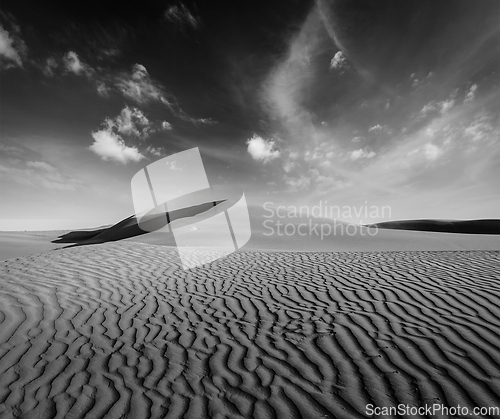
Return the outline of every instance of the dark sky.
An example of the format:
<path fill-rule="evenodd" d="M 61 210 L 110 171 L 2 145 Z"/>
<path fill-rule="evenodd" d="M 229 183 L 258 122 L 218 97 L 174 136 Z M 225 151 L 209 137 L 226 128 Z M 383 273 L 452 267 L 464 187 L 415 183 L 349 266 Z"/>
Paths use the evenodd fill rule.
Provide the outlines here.
<path fill-rule="evenodd" d="M 2 1 L 0 21 L 0 155 L 2 228 L 32 224 L 53 227 L 79 227 L 94 222 L 110 223 L 133 212 L 129 181 L 139 169 L 164 156 L 199 146 L 211 182 L 236 184 L 244 189 L 251 204 L 315 205 L 322 200 L 334 205 L 367 205 L 392 206 L 392 218 L 476 218 L 499 217 L 499 91 L 498 87 L 500 2 L 493 0 L 406 0 L 263 1 L 259 2 L 210 1 L 187 2 L 149 1 L 130 3 L 111 1 L 68 2 Z"/>

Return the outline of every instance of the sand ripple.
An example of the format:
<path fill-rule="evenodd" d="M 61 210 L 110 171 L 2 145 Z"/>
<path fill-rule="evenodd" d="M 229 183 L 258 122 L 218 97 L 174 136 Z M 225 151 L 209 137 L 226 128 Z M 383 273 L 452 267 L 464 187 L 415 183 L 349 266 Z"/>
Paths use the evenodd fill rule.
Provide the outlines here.
<path fill-rule="evenodd" d="M 435 252 L 277 253 L 240 252 L 188 273 L 181 270 L 169 248 L 133 243 L 110 244 L 67 249 L 1 262 L 0 273 L 0 417 L 47 418 L 288 418 L 365 418 L 365 405 L 392 406 L 402 403 L 415 406 L 438 403 L 450 406 L 500 406 L 500 284 L 498 272 L 500 251 Z"/>

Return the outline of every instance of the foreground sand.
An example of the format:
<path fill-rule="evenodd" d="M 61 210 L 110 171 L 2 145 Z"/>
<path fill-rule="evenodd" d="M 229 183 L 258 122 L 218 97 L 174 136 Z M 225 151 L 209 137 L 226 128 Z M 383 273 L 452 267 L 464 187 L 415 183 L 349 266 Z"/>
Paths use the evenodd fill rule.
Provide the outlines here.
<path fill-rule="evenodd" d="M 402 403 L 415 406 L 438 403 L 450 406 L 500 406 L 500 284 L 498 274 L 500 251 L 425 252 L 364 252 L 342 253 L 241 252 L 186 273 L 179 268 L 173 249 L 141 243 L 122 242 L 57 250 L 0 262 L 0 414 L 2 418 L 104 418 L 364 418 L 366 405 L 393 406 Z"/>

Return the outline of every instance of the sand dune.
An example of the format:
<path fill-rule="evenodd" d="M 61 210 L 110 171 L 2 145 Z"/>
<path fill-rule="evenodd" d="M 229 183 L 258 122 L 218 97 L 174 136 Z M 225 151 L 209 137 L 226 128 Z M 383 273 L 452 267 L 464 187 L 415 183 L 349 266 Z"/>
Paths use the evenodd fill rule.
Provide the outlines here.
<path fill-rule="evenodd" d="M 500 235 L 500 219 L 480 219 L 478 220 L 403 220 L 384 222 L 371 225 L 383 229 L 392 229 L 407 230 L 426 231 L 450 233 L 471 234 L 489 234 Z"/>
<path fill-rule="evenodd" d="M 63 247 L 63 245 L 50 242 L 65 232 L 57 230 L 58 231 L 15 232 L 0 232 L 0 261 L 12 258 L 25 256 Z"/>
<path fill-rule="evenodd" d="M 334 253 L 240 252 L 189 272 L 181 270 L 173 248 L 124 241 L 51 251 L 34 256 L 1 262 L 0 303 L 0 417 L 47 418 L 363 418 L 366 405 L 387 406 L 441 403 L 448 406 L 500 406 L 500 311 L 499 252 L 375 252 Z"/>

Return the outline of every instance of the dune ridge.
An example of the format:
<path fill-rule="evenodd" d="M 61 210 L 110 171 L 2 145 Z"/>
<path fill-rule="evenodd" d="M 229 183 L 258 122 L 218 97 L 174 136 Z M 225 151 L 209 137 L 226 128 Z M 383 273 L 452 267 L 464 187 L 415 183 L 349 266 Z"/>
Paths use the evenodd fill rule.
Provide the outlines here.
<path fill-rule="evenodd" d="M 442 403 L 451 406 L 500 406 L 500 285 L 498 271 L 499 251 L 306 253 L 296 252 L 239 252 L 189 272 L 181 270 L 174 248 L 127 242 L 50 251 L 37 255 L 4 261 L 0 267 L 0 413 L 1 417 L 52 418 L 363 418 L 366 405 L 386 406 Z"/>

